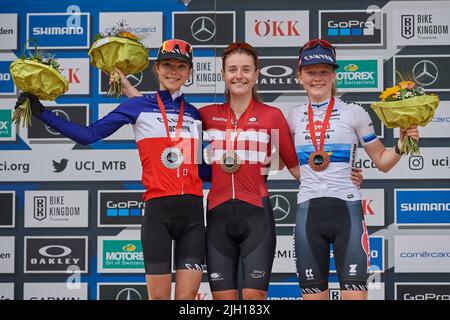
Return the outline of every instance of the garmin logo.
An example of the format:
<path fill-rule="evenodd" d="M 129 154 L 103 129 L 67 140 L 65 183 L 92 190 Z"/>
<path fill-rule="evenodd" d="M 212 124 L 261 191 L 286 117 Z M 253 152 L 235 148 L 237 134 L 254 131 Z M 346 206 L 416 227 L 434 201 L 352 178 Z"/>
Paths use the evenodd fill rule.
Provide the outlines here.
<path fill-rule="evenodd" d="M 35 27 L 31 30 L 33 30 L 33 35 L 83 35 L 84 33 L 84 28 L 80 27 Z"/>
<path fill-rule="evenodd" d="M 1 27 L 0 28 L 0 35 L 10 35 L 14 34 L 14 30 L 12 29 L 8 29 Z"/>
<path fill-rule="evenodd" d="M 450 203 L 402 203 L 401 206 L 401 211 L 415 212 L 416 211 L 450 211 Z"/>

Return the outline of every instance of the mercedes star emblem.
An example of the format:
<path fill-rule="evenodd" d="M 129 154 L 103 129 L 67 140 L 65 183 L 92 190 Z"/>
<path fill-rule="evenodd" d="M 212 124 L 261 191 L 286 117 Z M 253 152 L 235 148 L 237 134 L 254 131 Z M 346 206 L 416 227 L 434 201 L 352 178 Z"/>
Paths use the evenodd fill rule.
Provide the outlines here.
<path fill-rule="evenodd" d="M 438 76 L 438 69 L 436 65 L 436 64 L 429 60 L 422 60 L 417 63 L 414 66 L 412 70 L 413 75 L 414 79 L 415 82 L 423 86 L 428 86 L 432 84 L 437 80 Z"/>
<path fill-rule="evenodd" d="M 277 195 L 272 195 L 270 198 L 274 214 L 274 217 L 275 221 L 280 221 L 286 218 L 290 212 L 290 203 L 288 199 L 286 197 L 279 194 L 275 194 Z"/>
<path fill-rule="evenodd" d="M 197 41 L 204 42 L 208 41 L 213 38 L 216 32 L 216 26 L 214 21 L 210 18 L 205 16 L 202 16 L 197 18 L 193 21 L 191 25 L 191 29 L 192 35 Z"/>

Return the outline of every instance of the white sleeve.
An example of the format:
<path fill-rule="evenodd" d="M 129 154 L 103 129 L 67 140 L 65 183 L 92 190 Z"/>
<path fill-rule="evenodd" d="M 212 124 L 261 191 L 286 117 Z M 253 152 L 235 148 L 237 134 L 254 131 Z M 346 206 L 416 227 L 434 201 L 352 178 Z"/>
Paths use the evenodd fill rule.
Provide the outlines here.
<path fill-rule="evenodd" d="M 354 117 L 354 124 L 357 135 L 362 146 L 375 141 L 378 139 L 376 133 L 375 133 L 373 124 L 369 114 L 367 112 L 362 106 L 355 104 L 351 105 L 355 108 L 353 113 Z"/>

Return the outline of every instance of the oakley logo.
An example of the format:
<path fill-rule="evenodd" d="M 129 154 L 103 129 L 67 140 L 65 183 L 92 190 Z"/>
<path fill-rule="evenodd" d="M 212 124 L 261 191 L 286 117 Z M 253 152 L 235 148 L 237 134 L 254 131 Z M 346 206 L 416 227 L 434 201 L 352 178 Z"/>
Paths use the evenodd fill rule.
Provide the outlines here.
<path fill-rule="evenodd" d="M 422 60 L 415 64 L 412 70 L 413 75 L 414 79 L 415 82 L 423 86 L 428 86 L 432 84 L 437 81 L 438 75 L 438 69 L 436 65 L 436 64 L 429 60 Z"/>
<path fill-rule="evenodd" d="M 143 300 L 142 295 L 136 289 L 132 288 L 124 288 L 126 289 L 122 289 L 116 296 L 116 300 Z"/>
<path fill-rule="evenodd" d="M 216 25 L 214 21 L 210 18 L 205 16 L 201 16 L 203 17 L 199 17 L 192 22 L 191 27 L 191 31 L 192 35 L 197 41 L 204 42 L 208 41 L 214 37 L 216 32 Z"/>
<path fill-rule="evenodd" d="M 60 245 L 50 245 L 48 246 L 43 247 L 39 250 L 39 254 L 40 254 L 47 257 L 54 258 L 64 257 L 70 255 L 73 251 L 68 247 Z"/>
<path fill-rule="evenodd" d="M 282 65 L 269 65 L 271 66 L 267 66 L 260 69 L 260 72 L 263 76 L 268 77 L 285 77 L 289 76 L 294 73 L 293 72 L 292 68 Z M 274 71 L 275 68 L 275 73 Z"/>
<path fill-rule="evenodd" d="M 270 197 L 270 199 L 272 206 L 274 214 L 274 217 L 275 221 L 280 221 L 284 219 L 289 215 L 290 211 L 290 204 L 289 200 L 285 197 L 281 195 L 277 194 Z"/>

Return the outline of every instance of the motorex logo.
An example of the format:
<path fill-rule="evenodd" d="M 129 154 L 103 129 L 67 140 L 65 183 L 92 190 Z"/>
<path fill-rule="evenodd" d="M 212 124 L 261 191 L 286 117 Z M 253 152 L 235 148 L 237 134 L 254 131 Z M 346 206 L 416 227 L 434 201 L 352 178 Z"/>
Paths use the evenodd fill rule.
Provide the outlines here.
<path fill-rule="evenodd" d="M 395 189 L 395 220 L 397 224 L 402 225 L 450 225 L 450 189 Z"/>
<path fill-rule="evenodd" d="M 9 139 L 7 138 L 12 138 L 12 127 L 11 123 L 12 123 L 11 119 L 12 115 L 12 110 L 8 109 L 0 109 L 0 140 Z"/>
<path fill-rule="evenodd" d="M 12 61 L 0 61 L 0 95 L 14 95 L 16 92 L 12 76 L 9 72 L 9 68 Z"/>
<path fill-rule="evenodd" d="M 132 270 L 138 271 L 142 271 L 144 267 L 143 253 L 142 248 L 141 241 L 137 240 L 105 240 L 102 241 L 102 262 L 104 270 L 114 270 L 114 272 L 123 271 L 128 271 L 132 272 Z"/>
<path fill-rule="evenodd" d="M 338 60 L 337 63 L 340 66 L 337 70 L 337 80 L 336 84 L 338 89 L 342 91 L 375 91 L 377 92 L 381 90 L 381 70 L 382 62 L 380 58 L 369 59 L 365 58 L 363 59 L 346 59 Z"/>
<path fill-rule="evenodd" d="M 370 263 L 370 271 L 375 272 L 384 272 L 384 252 L 383 237 L 374 236 L 369 238 Z M 330 272 L 336 272 L 336 267 L 334 255 L 333 247 L 331 244 L 330 248 L 331 252 L 330 267 Z"/>
<path fill-rule="evenodd" d="M 85 49 L 89 48 L 90 42 L 89 38 L 90 30 L 90 13 L 73 12 L 71 13 L 33 13 L 27 14 L 27 39 L 36 39 L 38 47 L 42 49 L 57 49 L 61 48 L 74 49 Z M 32 46 L 34 43 L 27 43 L 28 47 Z"/>

